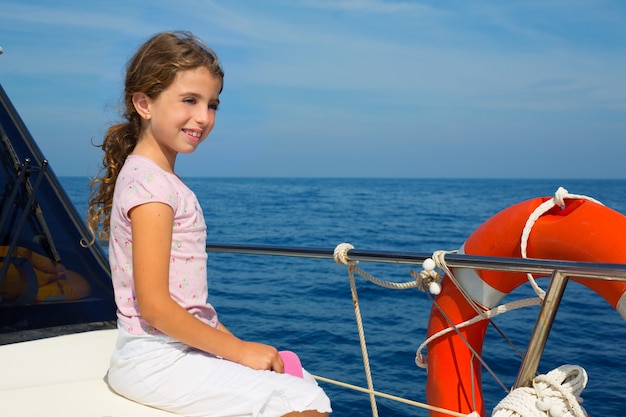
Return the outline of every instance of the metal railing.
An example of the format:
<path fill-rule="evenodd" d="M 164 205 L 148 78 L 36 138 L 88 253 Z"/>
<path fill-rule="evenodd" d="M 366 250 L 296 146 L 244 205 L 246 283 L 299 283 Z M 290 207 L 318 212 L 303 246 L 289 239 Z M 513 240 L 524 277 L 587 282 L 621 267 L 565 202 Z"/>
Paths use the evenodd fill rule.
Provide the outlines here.
<path fill-rule="evenodd" d="M 493 257 L 461 254 L 447 254 L 445 258 L 448 266 L 485 270 L 496 270 L 508 272 L 516 272 L 551 275 L 555 271 L 560 271 L 569 277 L 626 281 L 626 264 L 597 263 L 551 260 Z M 207 243 L 206 251 L 211 252 L 282 256 L 325 259 L 333 259 L 334 249 L 261 245 L 222 244 L 218 243 Z M 349 258 L 356 261 L 419 265 L 426 259 L 432 257 L 431 253 L 396 252 L 384 251 L 368 251 L 353 249 L 349 251 Z"/>
<path fill-rule="evenodd" d="M 582 278 L 626 282 L 626 264 L 595 263 L 553 260 L 491 257 L 462 254 L 446 254 L 445 259 L 448 266 L 454 268 L 467 268 L 481 270 L 494 270 L 510 272 L 538 274 L 552 277 L 530 338 L 514 387 L 529 386 L 536 372 L 567 283 L 570 278 Z M 325 249 L 313 248 L 207 243 L 206 252 L 232 253 L 237 254 L 283 256 L 324 259 L 334 259 L 334 249 Z M 350 260 L 357 261 L 414 265 L 421 265 L 425 259 L 430 258 L 432 254 L 422 253 L 367 251 L 352 249 L 348 254 Z"/>

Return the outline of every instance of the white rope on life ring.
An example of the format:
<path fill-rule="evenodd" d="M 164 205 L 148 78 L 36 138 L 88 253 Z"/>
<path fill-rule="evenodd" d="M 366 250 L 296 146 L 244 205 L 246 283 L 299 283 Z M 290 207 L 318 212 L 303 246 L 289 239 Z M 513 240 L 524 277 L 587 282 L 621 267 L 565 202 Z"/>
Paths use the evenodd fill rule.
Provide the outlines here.
<path fill-rule="evenodd" d="M 555 193 L 554 198 L 547 200 L 538 206 L 529 217 L 523 229 L 520 244 L 522 258 L 527 258 L 527 245 L 530 234 L 534 225 L 539 218 L 553 208 L 558 207 L 565 208 L 565 199 L 579 199 L 591 201 L 601 205 L 604 205 L 600 202 L 590 197 L 582 195 L 570 194 L 564 187 L 559 187 Z M 538 286 L 532 274 L 527 274 L 528 281 L 538 296 L 543 300 L 545 296 L 545 291 Z"/>

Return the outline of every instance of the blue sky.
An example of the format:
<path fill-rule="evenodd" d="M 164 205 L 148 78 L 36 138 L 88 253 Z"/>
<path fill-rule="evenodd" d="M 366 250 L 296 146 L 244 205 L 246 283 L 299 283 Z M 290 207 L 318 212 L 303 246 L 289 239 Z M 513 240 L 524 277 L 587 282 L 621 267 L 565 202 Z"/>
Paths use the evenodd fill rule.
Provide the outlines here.
<path fill-rule="evenodd" d="M 178 29 L 194 31 L 218 52 L 227 76 L 214 132 L 195 154 L 178 156 L 177 171 L 183 176 L 328 177 L 626 178 L 626 3 L 620 0 L 434 1 L 326 0 L 211 1 L 205 0 L 164 1 L 4 0 L 0 9 L 0 80 L 57 175 L 94 176 L 98 171 L 101 152 L 90 143 L 100 141 L 108 125 L 116 120 L 124 65 L 137 46 L 155 32 Z"/>

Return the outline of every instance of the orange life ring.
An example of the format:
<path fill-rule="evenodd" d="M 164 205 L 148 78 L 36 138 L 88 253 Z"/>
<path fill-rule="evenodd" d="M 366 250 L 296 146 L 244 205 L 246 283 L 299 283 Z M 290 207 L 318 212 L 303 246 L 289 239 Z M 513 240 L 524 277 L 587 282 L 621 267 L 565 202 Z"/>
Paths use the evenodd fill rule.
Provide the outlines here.
<path fill-rule="evenodd" d="M 528 238 L 527 257 L 532 258 L 622 264 L 626 263 L 626 216 L 595 202 L 581 199 L 565 200 L 564 208 L 555 207 L 537 219 Z M 431 405 L 468 414 L 475 410 L 486 416 L 481 389 L 481 365 L 455 331 L 451 332 L 428 343 L 428 373 L 426 387 L 427 402 Z M 527 220 L 537 207 L 550 198 L 536 198 L 516 204 L 498 213 L 481 225 L 467 240 L 459 253 L 485 256 L 506 257 L 521 257 L 520 240 Z M 455 268 L 453 273 L 463 287 L 477 303 L 488 309 L 495 307 L 510 291 L 528 281 L 526 275 L 521 273 L 490 271 Z M 436 299 L 438 305 L 455 324 L 461 323 L 473 317 L 477 314 L 450 279 L 443 279 L 441 292 Z M 587 279 L 574 279 L 602 296 L 626 319 L 626 283 L 617 281 L 606 281 Z M 484 320 L 459 330 L 476 352 L 481 355 L 488 320 Z M 427 335 L 432 335 L 448 327 L 448 323 L 436 306 L 432 307 Z M 431 412 L 431 416 L 444 416 L 445 414 Z"/>

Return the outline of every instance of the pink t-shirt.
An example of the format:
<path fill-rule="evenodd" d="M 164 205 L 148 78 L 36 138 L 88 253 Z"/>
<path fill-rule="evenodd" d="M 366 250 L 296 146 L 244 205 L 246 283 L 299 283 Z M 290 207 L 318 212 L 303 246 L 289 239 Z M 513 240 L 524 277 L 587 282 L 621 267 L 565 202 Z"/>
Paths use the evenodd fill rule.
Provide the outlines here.
<path fill-rule="evenodd" d="M 117 179 L 113 200 L 110 225 L 109 256 L 116 302 L 118 309 L 118 319 L 123 328 L 130 333 L 140 335 L 161 333 L 141 318 L 135 294 L 133 275 L 131 224 L 128 214 L 131 209 L 144 203 L 159 202 L 171 206 L 174 212 L 174 223 L 172 227 L 172 245 L 169 266 L 169 290 L 172 298 L 192 314 L 213 327 L 217 327 L 217 314 L 213 307 L 207 303 L 208 290 L 206 264 L 206 226 L 201 208 L 194 193 L 176 176 L 163 170 L 148 158 L 132 155 L 127 158 Z"/>

